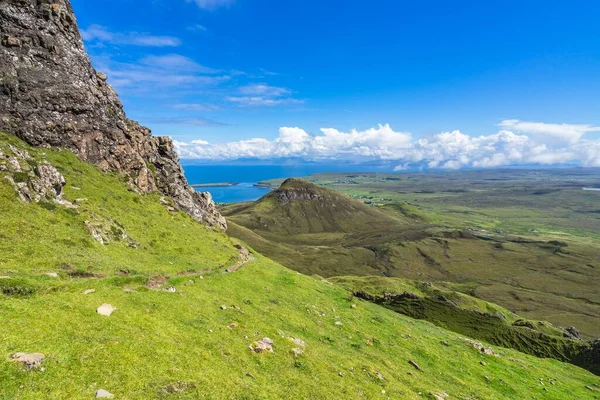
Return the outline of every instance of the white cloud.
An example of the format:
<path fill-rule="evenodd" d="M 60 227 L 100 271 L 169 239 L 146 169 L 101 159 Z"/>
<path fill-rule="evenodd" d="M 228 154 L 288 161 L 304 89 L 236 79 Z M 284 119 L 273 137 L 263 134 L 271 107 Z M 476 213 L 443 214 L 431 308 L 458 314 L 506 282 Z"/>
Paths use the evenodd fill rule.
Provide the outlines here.
<path fill-rule="evenodd" d="M 289 89 L 267 85 L 268 84 L 251 84 L 253 85 L 242 86 L 239 90 L 241 94 L 248 95 L 252 95 L 272 97 L 279 97 L 287 95 L 291 93 Z"/>
<path fill-rule="evenodd" d="M 194 126 L 211 127 L 215 127 L 226 126 L 226 124 L 208 119 L 199 117 L 163 117 L 157 118 L 153 117 L 149 117 L 145 119 L 146 122 L 158 125 L 177 125 Z M 195 140 L 190 143 L 196 145 L 209 143 L 199 140 Z"/>
<path fill-rule="evenodd" d="M 141 59 L 140 63 L 151 67 L 175 70 L 182 72 L 191 72 L 201 74 L 216 74 L 222 71 L 201 65 L 189 58 L 178 54 L 167 54 L 169 55 L 154 56 L 156 55 L 147 56 Z"/>
<path fill-rule="evenodd" d="M 578 141 L 587 133 L 600 131 L 600 127 L 584 124 L 554 124 L 534 122 L 525 122 L 514 119 L 512 120 L 504 120 L 499 125 L 500 127 L 518 132 L 522 132 L 542 136 L 549 136 L 561 141 L 572 144 Z"/>
<path fill-rule="evenodd" d="M 276 139 L 271 141 L 260 138 L 227 143 L 199 145 L 179 142 L 177 148 L 183 158 L 215 159 L 260 158 L 303 157 L 309 159 L 345 158 L 363 158 L 367 157 L 386 158 L 392 157 L 393 152 L 408 148 L 410 144 L 410 135 L 405 133 L 393 131 L 389 125 L 382 125 L 365 131 L 353 130 L 347 133 L 341 132 L 335 129 L 323 128 L 320 135 L 312 135 L 297 127 L 283 127 L 279 129 L 279 135 Z"/>
<path fill-rule="evenodd" d="M 494 134 L 478 136 L 470 136 L 458 130 L 440 133 L 429 138 L 413 140 L 410 134 L 395 131 L 388 125 L 382 125 L 368 130 L 343 132 L 333 128 L 322 128 L 319 134 L 313 135 L 298 127 L 281 127 L 277 138 L 273 140 L 258 138 L 234 142 L 213 144 L 205 141 L 186 143 L 178 142 L 176 147 L 182 158 L 190 158 L 224 160 L 242 158 L 269 158 L 298 157 L 310 160 L 341 159 L 362 161 L 373 160 L 385 160 L 397 162 L 396 170 L 404 170 L 413 167 L 456 169 L 467 167 L 480 168 L 489 168 L 516 165 L 534 165 L 572 164 L 587 167 L 600 167 L 600 140 L 589 140 L 569 138 L 569 143 L 554 140 L 538 133 L 552 131 L 555 125 L 520 123 L 521 134 L 504 129 Z M 584 127 L 596 129 L 589 125 L 556 125 L 562 127 Z"/>
<path fill-rule="evenodd" d="M 227 96 L 226 100 L 234 104 L 245 107 L 277 106 L 282 105 L 294 105 L 303 104 L 304 100 L 296 99 L 291 97 L 292 91 L 286 88 L 272 86 L 265 84 L 252 84 L 250 85 L 243 86 L 238 89 L 241 96 Z"/>
<path fill-rule="evenodd" d="M 127 63 L 119 62 L 107 57 L 95 57 L 94 59 L 97 69 L 106 73 L 111 84 L 120 89 L 127 89 L 131 91 L 142 92 L 155 91 L 156 87 L 167 88 L 189 88 L 213 86 L 228 81 L 232 78 L 225 74 L 220 74 L 218 70 L 203 66 L 188 58 L 177 54 L 172 54 L 161 56 L 147 56 L 135 62 Z"/>
<path fill-rule="evenodd" d="M 259 96 L 227 96 L 225 100 L 243 107 L 255 107 L 268 106 L 291 105 L 295 105 L 302 104 L 305 102 L 302 100 L 290 98 L 267 98 Z"/>
<path fill-rule="evenodd" d="M 207 32 L 208 30 L 209 29 L 205 26 L 201 24 L 196 24 L 191 26 L 190 27 L 189 25 L 188 30 L 198 32 Z"/>
<path fill-rule="evenodd" d="M 189 4 L 189 2 L 193 2 L 197 4 L 200 8 L 209 10 L 213 10 L 220 7 L 225 6 L 229 6 L 234 3 L 235 0 L 186 0 Z"/>
<path fill-rule="evenodd" d="M 168 36 L 158 36 L 137 32 L 130 32 L 124 33 L 112 32 L 99 25 L 91 25 L 86 29 L 82 29 L 81 32 L 83 39 L 88 42 L 102 44 L 123 45 L 149 47 L 177 47 L 181 45 L 181 42 L 179 38 Z"/>
<path fill-rule="evenodd" d="M 210 112 L 217 111 L 221 109 L 221 107 L 217 105 L 205 103 L 184 103 L 180 104 L 175 104 L 172 108 L 184 110 L 188 110 L 202 112 Z"/>

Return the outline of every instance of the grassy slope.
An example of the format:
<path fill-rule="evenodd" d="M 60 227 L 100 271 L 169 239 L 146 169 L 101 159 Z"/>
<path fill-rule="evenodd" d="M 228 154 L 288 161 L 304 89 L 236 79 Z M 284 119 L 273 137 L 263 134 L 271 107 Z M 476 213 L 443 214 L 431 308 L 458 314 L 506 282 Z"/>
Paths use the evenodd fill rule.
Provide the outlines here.
<path fill-rule="evenodd" d="M 317 274 L 328 277 L 339 275 L 384 275 L 438 283 L 453 282 L 455 289 L 501 305 L 526 318 L 549 321 L 560 326 L 576 326 L 586 338 L 600 337 L 600 268 L 597 257 L 600 247 L 595 239 L 569 235 L 555 236 L 544 234 L 512 235 L 490 231 L 484 232 L 472 224 L 468 230 L 456 230 L 469 226 L 470 216 L 464 216 L 460 225 L 441 226 L 427 223 L 429 216 L 414 205 L 403 203 L 392 203 L 386 207 L 378 208 L 380 216 L 385 212 L 395 212 L 402 223 L 388 225 L 364 222 L 357 218 L 358 226 L 354 231 L 332 232 L 316 235 L 289 235 L 284 238 L 271 230 L 275 223 L 249 231 L 233 224 L 229 233 L 249 243 L 262 253 L 289 267 L 308 274 Z M 285 207 L 271 204 L 251 205 L 224 207 L 230 221 L 247 227 L 251 221 L 272 219 L 284 214 L 277 209 Z M 355 183 L 333 184 L 342 178 L 338 175 L 309 178 L 332 188 L 346 191 L 349 186 L 354 191 L 375 187 L 380 183 L 386 191 L 390 181 L 376 176 L 366 175 Z M 426 191 L 430 186 L 411 180 L 403 183 L 405 193 L 411 190 L 409 184 L 415 184 L 413 190 Z M 314 218 L 316 210 L 312 213 L 295 213 L 295 219 Z M 536 181 L 525 181 L 532 191 L 536 190 Z M 394 193 L 395 199 L 408 198 L 407 194 Z M 481 192 L 481 196 L 493 197 L 493 194 Z M 433 220 L 439 219 L 434 212 Z M 377 192 L 376 197 L 385 195 Z"/>
<path fill-rule="evenodd" d="M 533 358 L 514 351 L 497 349 L 501 357 L 484 356 L 453 334 L 425 322 L 413 320 L 367 302 L 356 301 L 342 288 L 292 272 L 261 256 L 232 275 L 221 271 L 235 259 L 236 251 L 227 236 L 207 230 L 184 215 L 167 211 L 156 196 L 143 196 L 130 192 L 121 180 L 78 161 L 71 153 L 45 150 L 46 158 L 63 172 L 68 182 L 66 198 L 85 197 L 89 200 L 76 213 L 37 204 L 21 203 L 0 176 L 1 219 L 0 275 L 11 276 L 0 280 L 0 320 L 0 399 L 91 398 L 99 387 L 108 390 L 121 398 L 135 399 L 158 398 L 326 398 L 422 398 L 432 392 L 465 399 L 538 398 L 553 399 L 598 397 L 584 386 L 600 385 L 600 380 L 586 371 L 556 361 Z M 84 219 L 92 212 L 118 220 L 139 244 L 137 250 L 117 242 L 103 247 L 92 240 L 82 227 Z M 17 351 L 45 353 L 44 371 L 27 372 L 6 359 Z M 250 342 L 266 336 L 275 340 L 275 353 L 258 355 L 247 349 Z M 165 285 L 176 286 L 177 293 L 148 290 L 146 284 L 157 275 L 171 276 Z M 303 356 L 296 359 L 289 353 L 294 345 L 286 337 L 302 338 L 308 345 Z M 119 309 L 109 318 L 99 316 L 94 310 L 105 302 Z M 76 278 L 67 273 L 80 270 L 96 273 L 99 278 Z M 425 372 L 418 372 L 407 361 L 417 361 Z M 4 151 L 7 140 L 20 145 L 14 138 L 0 137 Z M 59 271 L 59 278 L 44 276 L 47 271 Z M 84 295 L 83 290 L 95 288 L 95 294 Z M 240 324 L 236 329 L 227 328 L 233 322 Z M 450 347 L 439 344 L 446 339 Z"/>
<path fill-rule="evenodd" d="M 600 372 L 599 365 L 581 364 L 577 361 L 580 353 L 586 349 L 585 343 L 567 339 L 563 335 L 563 331 L 546 322 L 522 319 L 509 311 L 498 306 L 454 291 L 412 281 L 394 278 L 368 277 L 342 277 L 331 280 L 346 288 L 360 297 L 411 317 L 430 321 L 439 326 L 467 336 L 541 357 L 573 362 L 595 372 Z"/>
<path fill-rule="evenodd" d="M 124 269 L 132 273 L 166 273 L 185 270 L 200 271 L 213 269 L 236 262 L 237 253 L 226 235 L 213 233 L 184 214 L 167 212 L 166 207 L 161 205 L 157 194 L 141 196 L 130 190 L 117 175 L 101 173 L 97 168 L 81 162 L 68 151 L 37 150 L 30 153 L 39 161 L 44 158 L 59 169 L 66 177 L 65 198 L 70 200 L 85 199 L 76 211 L 44 204 L 33 204 L 26 207 L 19 201 L 10 183 L 0 175 L 0 215 L 2 227 L 0 231 L 0 275 L 9 275 L 13 272 L 84 272 L 107 275 Z M 137 242 L 137 249 L 129 247 L 126 242 L 115 243 L 107 247 L 100 244 L 88 234 L 84 221 L 96 218 L 111 219 L 124 226 L 128 235 Z M 0 150 L 10 154 L 8 144 L 24 145 L 14 137 L 0 134 Z M 203 240 L 189 241 L 201 236 Z"/>
<path fill-rule="evenodd" d="M 0 364 L 1 399 L 90 398 L 98 388 L 108 389 L 120 398 L 138 399 L 151 398 L 311 398 L 328 399 L 351 398 L 424 398 L 417 393 L 448 393 L 452 398 L 473 399 L 534 399 L 594 398 L 598 396 L 584 386 L 600 384 L 600 379 L 578 368 L 551 360 L 542 360 L 504 349 L 496 349 L 500 357 L 485 356 L 452 333 L 365 302 L 352 309 L 348 293 L 339 288 L 289 271 L 261 257 L 234 274 L 210 274 L 192 284 L 186 279 L 177 284 L 179 293 L 145 291 L 128 294 L 112 280 L 40 281 L 46 287 L 58 287 L 50 293 L 40 293 L 28 298 L 1 298 L 2 319 L 11 329 L 3 330 L 0 339 L 0 353 L 6 355 L 19 351 L 41 351 L 47 355 L 44 372 L 27 372 L 5 361 Z M 275 354 L 253 355 L 247 347 L 252 341 L 266 336 L 275 340 Z M 307 344 L 305 354 L 296 359 L 289 353 L 294 345 L 281 335 L 302 338 Z M 119 308 L 110 318 L 99 317 L 94 309 L 106 301 Z M 165 394 L 169 385 L 178 385 L 189 389 L 173 395 Z M 409 359 L 417 362 L 425 372 L 418 372 L 408 364 Z M 89 287 L 98 291 L 88 297 L 81 293 Z M 232 330 L 226 326 L 236 321 L 240 326 Z M 222 303 L 231 307 L 224 311 L 219 308 Z M 449 347 L 440 344 L 443 339 L 449 342 Z M 384 382 L 377 377 L 377 371 L 384 376 Z"/>

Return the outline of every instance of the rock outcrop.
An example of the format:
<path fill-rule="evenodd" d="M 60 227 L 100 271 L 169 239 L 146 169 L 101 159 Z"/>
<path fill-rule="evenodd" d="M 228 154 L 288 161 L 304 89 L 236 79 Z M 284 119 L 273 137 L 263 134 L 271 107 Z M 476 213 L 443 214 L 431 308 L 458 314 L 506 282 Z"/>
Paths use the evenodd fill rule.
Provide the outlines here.
<path fill-rule="evenodd" d="M 20 199 L 26 202 L 50 202 L 73 208 L 77 207 L 63 198 L 63 188 L 66 183 L 65 178 L 55 167 L 44 161 L 39 162 L 32 157 L 28 152 L 9 145 L 7 149 L 0 148 L 0 172 L 5 171 L 10 173 L 4 177 L 13 185 Z"/>
<path fill-rule="evenodd" d="M 218 212 L 209 193 L 197 193 L 187 183 L 170 138 L 152 136 L 150 130 L 127 118 L 117 94 L 107 82 L 107 76 L 95 70 L 84 47 L 71 4 L 69 0 L 0 0 L 0 130 L 17 136 L 35 146 L 66 148 L 74 152 L 83 160 L 94 164 L 105 170 L 117 171 L 128 177 L 131 184 L 141 192 L 146 193 L 157 190 L 172 198 L 179 208 L 203 223 L 222 230 L 226 229 L 226 221 Z"/>
<path fill-rule="evenodd" d="M 305 181 L 298 179 L 290 178 L 283 182 L 283 183 L 279 189 L 273 192 L 274 195 L 281 203 L 286 204 L 295 201 L 315 201 L 322 200 L 323 196 L 316 191 L 316 186 L 313 185 Z"/>

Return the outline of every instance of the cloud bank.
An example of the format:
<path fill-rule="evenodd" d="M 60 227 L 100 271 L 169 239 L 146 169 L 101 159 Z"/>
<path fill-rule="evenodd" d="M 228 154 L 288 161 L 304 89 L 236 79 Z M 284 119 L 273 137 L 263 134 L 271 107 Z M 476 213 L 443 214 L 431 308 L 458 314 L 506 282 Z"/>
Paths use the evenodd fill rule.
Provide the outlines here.
<path fill-rule="evenodd" d="M 226 143 L 211 143 L 201 140 L 189 142 L 175 142 L 176 148 L 181 157 L 186 159 L 229 160 L 244 158 L 268 159 L 294 157 L 310 160 L 351 160 L 358 161 L 383 160 L 398 163 L 397 170 L 413 167 L 456 169 L 468 167 L 477 168 L 488 168 L 515 165 L 541 165 L 572 164 L 588 167 L 600 167 L 600 140 L 590 140 L 583 138 L 586 133 L 600 131 L 600 127 L 588 125 L 550 124 L 506 120 L 499 124 L 500 130 L 494 134 L 479 136 L 470 136 L 458 130 L 440 133 L 428 138 L 414 139 L 410 133 L 394 131 L 388 124 L 362 131 L 354 130 L 343 132 L 333 128 L 321 128 L 319 134 L 313 135 L 298 127 L 283 127 L 279 129 L 279 136 L 273 140 L 258 138 Z"/>

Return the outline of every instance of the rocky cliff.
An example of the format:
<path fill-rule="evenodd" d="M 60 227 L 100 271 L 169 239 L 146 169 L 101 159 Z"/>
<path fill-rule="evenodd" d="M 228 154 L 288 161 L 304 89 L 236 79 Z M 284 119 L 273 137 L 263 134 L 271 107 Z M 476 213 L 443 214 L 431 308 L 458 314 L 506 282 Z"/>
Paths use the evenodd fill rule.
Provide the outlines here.
<path fill-rule="evenodd" d="M 197 193 L 188 185 L 169 138 L 152 136 L 150 130 L 127 118 L 117 94 L 107 82 L 107 76 L 94 69 L 84 47 L 71 4 L 69 0 L 0 0 L 0 130 L 16 135 L 34 146 L 66 148 L 74 152 L 83 160 L 94 164 L 105 170 L 117 171 L 127 176 L 133 186 L 143 193 L 158 191 L 172 198 L 179 207 L 194 218 L 212 227 L 225 230 L 226 222 L 217 210 L 209 193 Z"/>

